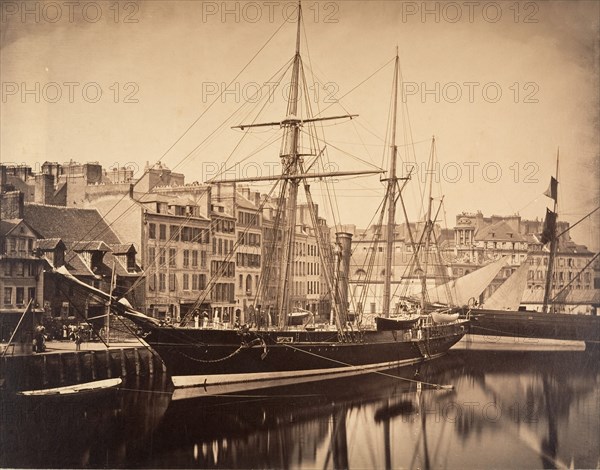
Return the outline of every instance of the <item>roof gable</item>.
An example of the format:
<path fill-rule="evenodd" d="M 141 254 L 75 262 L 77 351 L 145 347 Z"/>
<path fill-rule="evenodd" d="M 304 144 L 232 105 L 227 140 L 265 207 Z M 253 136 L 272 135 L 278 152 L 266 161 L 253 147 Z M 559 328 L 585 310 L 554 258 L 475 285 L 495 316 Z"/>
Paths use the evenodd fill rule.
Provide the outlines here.
<path fill-rule="evenodd" d="M 509 224 L 504 221 L 499 221 L 495 223 L 481 228 L 475 233 L 475 240 L 480 241 L 490 241 L 494 240 L 501 241 L 509 241 L 518 242 L 523 241 L 522 235 L 514 230 Z"/>
<path fill-rule="evenodd" d="M 37 238 L 37 234 L 33 228 L 23 219 L 9 219 L 5 220 L 0 220 L 0 236 L 26 236 L 33 237 Z"/>

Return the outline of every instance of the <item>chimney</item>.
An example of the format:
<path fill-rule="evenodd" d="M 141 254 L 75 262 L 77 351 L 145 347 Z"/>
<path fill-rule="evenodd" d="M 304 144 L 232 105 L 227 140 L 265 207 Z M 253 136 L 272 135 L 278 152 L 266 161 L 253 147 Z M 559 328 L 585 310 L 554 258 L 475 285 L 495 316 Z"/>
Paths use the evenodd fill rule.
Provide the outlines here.
<path fill-rule="evenodd" d="M 5 189 L 7 182 L 7 169 L 5 165 L 0 165 L 0 192 L 6 191 L 5 190 Z"/>
<path fill-rule="evenodd" d="M 0 220 L 17 219 L 22 219 L 24 210 L 24 194 L 20 191 L 11 191 L 0 194 Z"/>
<path fill-rule="evenodd" d="M 35 187 L 34 202 L 40 204 L 51 204 L 53 199 L 54 189 L 54 176 L 50 174 L 39 174 L 35 176 Z"/>

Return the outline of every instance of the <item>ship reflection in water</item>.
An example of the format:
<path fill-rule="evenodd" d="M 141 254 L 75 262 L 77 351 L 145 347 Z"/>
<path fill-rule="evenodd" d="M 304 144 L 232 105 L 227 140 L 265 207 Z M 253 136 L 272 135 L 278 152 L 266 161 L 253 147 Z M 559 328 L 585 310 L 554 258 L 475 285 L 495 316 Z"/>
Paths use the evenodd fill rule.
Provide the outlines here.
<path fill-rule="evenodd" d="M 165 387 L 154 386 L 153 391 L 116 390 L 111 396 L 75 403 L 37 401 L 10 406 L 4 401 L 0 426 L 0 467 L 15 467 L 290 468 L 478 468 L 494 466 L 504 468 L 597 468 L 599 463 L 600 421 L 600 376 L 597 358 L 584 352 L 485 352 L 453 351 L 448 356 L 421 367 L 392 372 L 412 381 L 402 380 L 381 374 L 217 397 L 172 401 Z M 456 387 L 452 390 L 418 387 L 414 379 Z"/>

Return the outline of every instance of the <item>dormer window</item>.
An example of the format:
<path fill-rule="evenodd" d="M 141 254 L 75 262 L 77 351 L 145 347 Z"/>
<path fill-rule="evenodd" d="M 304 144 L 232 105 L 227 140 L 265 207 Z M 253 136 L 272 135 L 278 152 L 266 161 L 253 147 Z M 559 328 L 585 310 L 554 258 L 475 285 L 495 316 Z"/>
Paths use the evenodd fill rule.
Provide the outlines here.
<path fill-rule="evenodd" d="M 132 272 L 136 270 L 135 252 L 131 252 L 127 254 L 127 271 Z"/>

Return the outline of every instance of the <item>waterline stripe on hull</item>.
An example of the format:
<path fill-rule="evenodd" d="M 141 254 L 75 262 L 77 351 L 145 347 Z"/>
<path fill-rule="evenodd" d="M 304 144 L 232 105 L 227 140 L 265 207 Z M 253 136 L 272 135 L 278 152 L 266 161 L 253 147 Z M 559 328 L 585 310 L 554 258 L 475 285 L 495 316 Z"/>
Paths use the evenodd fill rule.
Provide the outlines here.
<path fill-rule="evenodd" d="M 173 376 L 172 381 L 176 388 L 173 395 L 173 400 L 177 400 L 202 395 L 217 395 L 225 393 L 231 393 L 246 390 L 272 387 L 319 380 L 339 378 L 356 375 L 410 365 L 439 357 L 445 354 L 444 352 L 433 355 L 429 358 L 418 357 L 399 361 L 395 361 L 359 366 L 350 366 L 302 371 L 286 371 L 263 373 L 237 374 L 194 375 L 186 376 Z M 193 392 L 185 389 L 200 389 Z"/>
<path fill-rule="evenodd" d="M 464 338 L 453 346 L 453 349 L 474 350 L 488 350 L 507 351 L 511 350 L 532 351 L 581 351 L 585 350 L 586 346 L 584 341 L 538 338 L 527 338 L 515 336 L 488 336 L 467 334 Z"/>

